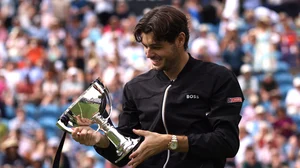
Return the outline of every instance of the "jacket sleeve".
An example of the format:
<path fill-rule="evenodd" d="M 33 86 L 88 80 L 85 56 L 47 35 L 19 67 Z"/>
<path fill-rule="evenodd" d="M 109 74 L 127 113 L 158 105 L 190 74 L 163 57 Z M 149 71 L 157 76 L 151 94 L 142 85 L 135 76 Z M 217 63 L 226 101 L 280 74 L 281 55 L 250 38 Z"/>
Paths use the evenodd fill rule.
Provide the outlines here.
<path fill-rule="evenodd" d="M 244 98 L 238 82 L 235 75 L 231 72 L 226 70 L 227 71 L 222 71 L 216 79 L 214 79 L 213 85 L 213 89 L 212 94 L 210 100 L 210 104 L 211 110 L 207 116 L 208 120 L 211 125 L 213 131 L 208 133 L 200 134 L 192 134 L 188 135 L 189 150 L 188 155 L 191 157 L 196 157 L 199 159 L 208 159 L 229 158 L 235 156 L 239 148 L 239 132 L 238 125 L 241 119 L 240 112 Z"/>
<path fill-rule="evenodd" d="M 134 128 L 139 129 L 140 127 L 139 121 L 138 118 L 138 112 L 132 100 L 131 100 L 128 87 L 125 84 L 123 95 L 123 112 L 120 114 L 118 127 L 116 128 L 118 132 L 122 135 L 126 137 L 135 138 L 139 138 L 134 134 L 132 130 Z M 99 154 L 103 157 L 108 160 L 112 163 L 120 167 L 124 166 L 129 162 L 129 158 L 128 158 L 131 153 L 131 152 L 121 160 L 117 163 L 114 162 L 121 156 L 118 156 L 116 152 L 117 150 L 115 146 L 111 143 L 110 144 L 108 148 L 101 148 L 94 146 L 94 147 L 98 154 Z"/>

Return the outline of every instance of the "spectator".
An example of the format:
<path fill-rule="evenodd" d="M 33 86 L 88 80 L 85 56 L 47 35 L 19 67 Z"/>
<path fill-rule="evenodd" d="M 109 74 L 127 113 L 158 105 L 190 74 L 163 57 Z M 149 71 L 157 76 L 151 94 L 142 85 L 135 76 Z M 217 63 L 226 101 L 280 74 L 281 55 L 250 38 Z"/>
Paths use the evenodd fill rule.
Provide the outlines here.
<path fill-rule="evenodd" d="M 267 73 L 265 74 L 264 75 L 263 79 L 260 83 L 260 88 L 259 92 L 261 96 L 263 102 L 269 101 L 270 97 L 270 94 L 274 92 L 278 92 L 279 94 L 279 86 L 275 79 L 274 78 L 272 74 L 273 73 Z"/>
<path fill-rule="evenodd" d="M 72 16 L 77 16 L 82 20 L 84 19 L 84 15 L 88 9 L 90 4 L 89 3 L 88 1 L 80 0 L 70 1 L 69 14 Z"/>
<path fill-rule="evenodd" d="M 107 0 L 96 0 L 95 3 L 95 12 L 97 16 L 99 21 L 102 25 L 106 25 L 108 22 L 108 20 L 110 17 L 114 12 L 114 8 L 113 1 Z"/>
<path fill-rule="evenodd" d="M 7 51 L 8 55 L 8 59 L 14 62 L 17 62 L 21 60 L 24 55 L 24 53 L 28 39 L 26 35 L 23 30 L 19 27 L 14 27 L 12 31 L 10 33 L 6 43 Z"/>
<path fill-rule="evenodd" d="M 32 24 L 31 22 L 32 18 L 35 14 L 36 13 L 36 9 L 33 3 L 29 1 L 21 1 L 20 3 L 19 1 L 18 12 L 17 10 L 19 17 L 20 23 L 22 28 L 27 29 Z"/>
<path fill-rule="evenodd" d="M 86 41 L 91 42 L 95 43 L 102 38 L 102 25 L 99 25 L 98 20 L 97 22 L 97 17 L 94 15 L 87 20 L 87 24 L 83 29 L 82 33 L 81 34 L 81 39 L 88 40 Z"/>
<path fill-rule="evenodd" d="M 256 144 L 257 148 L 256 147 L 258 161 L 264 166 L 271 164 L 272 160 L 272 156 L 271 152 L 275 149 L 276 149 L 276 145 L 275 147 L 274 142 L 273 138 L 274 138 L 273 134 L 268 132 L 268 133 L 265 134 L 260 136 L 257 140 L 255 144 Z"/>
<path fill-rule="evenodd" d="M 16 88 L 16 95 L 20 95 L 19 99 L 23 101 L 19 103 L 39 103 L 41 98 L 40 85 L 44 77 L 44 73 L 39 61 L 35 66 L 32 62 L 28 61 L 30 60 L 25 60 L 20 66 L 19 72 L 21 75 L 22 79 L 18 84 L 16 87 L 19 87 L 18 89 Z"/>
<path fill-rule="evenodd" d="M 243 35 L 249 31 L 251 29 L 255 27 L 255 23 L 256 19 L 255 18 L 253 9 L 248 9 L 243 12 L 243 17 L 241 19 L 240 23 L 238 25 L 239 31 L 240 29 L 239 34 Z M 246 0 L 252 4 L 252 0 Z"/>
<path fill-rule="evenodd" d="M 274 72 L 276 69 L 277 60 L 273 54 L 272 53 L 271 43 L 271 39 L 274 35 L 271 29 L 270 24 L 271 26 L 271 21 L 269 17 L 267 16 L 260 16 L 258 19 L 256 27 L 250 30 L 249 35 L 253 37 L 255 40 L 254 44 L 253 63 L 254 71 L 257 72 Z"/>
<path fill-rule="evenodd" d="M 15 93 L 15 89 L 18 82 L 19 83 L 21 80 L 21 75 L 19 71 L 17 69 L 16 63 L 8 61 L 10 62 L 6 62 L 8 63 L 6 64 L 4 69 L 2 69 L 2 72 L 5 78 L 6 82 L 8 85 L 9 90 L 11 93 Z"/>
<path fill-rule="evenodd" d="M 3 160 L 0 166 L 4 168 L 4 167 L 8 167 L 25 168 L 28 164 L 24 159 L 23 157 L 18 154 L 18 148 L 19 144 L 18 140 L 14 137 L 9 137 L 3 142 L 1 146 L 4 151 L 4 155 L 2 160 Z"/>
<path fill-rule="evenodd" d="M 116 4 L 115 10 L 115 14 L 113 15 L 116 15 L 120 20 L 128 18 L 129 14 L 130 14 L 130 10 L 128 5 L 126 1 L 117 1 Z"/>
<path fill-rule="evenodd" d="M 119 77 L 123 75 L 120 75 L 121 71 L 121 67 L 119 66 L 118 61 L 114 59 L 110 59 L 109 61 L 108 59 L 108 64 L 106 68 L 103 72 L 103 80 L 105 85 L 110 87 L 115 79 L 115 77 L 118 73 Z M 119 78 L 118 80 L 120 80 Z"/>
<path fill-rule="evenodd" d="M 39 40 L 43 45 L 45 43 L 47 39 L 46 37 L 48 32 L 46 31 L 49 31 L 45 28 L 41 26 L 41 16 L 38 14 L 37 13 L 34 17 L 33 15 L 32 22 L 26 30 L 26 31 L 31 39 L 32 38 Z"/>
<path fill-rule="evenodd" d="M 42 95 L 41 105 L 46 105 L 56 103 L 58 97 L 59 91 L 59 85 L 57 77 L 54 75 L 57 74 L 53 71 L 50 71 L 50 70 L 46 72 L 45 76 L 45 80 L 43 81 L 41 85 L 42 89 L 43 97 Z"/>
<path fill-rule="evenodd" d="M 23 81 L 19 82 L 16 86 L 16 93 L 18 102 L 22 103 L 29 102 L 33 102 L 29 100 L 31 99 L 34 92 L 34 87 L 35 87 L 33 83 L 30 80 L 29 75 L 27 75 Z"/>
<path fill-rule="evenodd" d="M 192 18 L 200 22 L 201 17 L 200 14 L 201 9 L 202 11 L 202 6 L 196 1 L 198 0 L 186 0 L 183 5 L 183 9 L 188 12 L 191 17 Z"/>
<path fill-rule="evenodd" d="M 59 146 L 59 138 L 57 137 L 53 137 L 49 139 L 48 138 L 47 145 L 45 155 L 45 166 L 50 167 L 52 167 L 55 155 L 57 150 Z M 63 168 L 71 168 L 70 161 L 67 155 L 63 152 L 62 153 L 60 160 L 61 161 L 60 164 Z"/>
<path fill-rule="evenodd" d="M 67 31 L 73 39 L 78 40 L 80 40 L 80 37 L 81 33 L 85 27 L 84 27 L 83 23 L 81 23 L 80 19 L 77 17 L 72 17 L 74 18 L 70 18 L 70 19 L 66 24 L 66 29 Z"/>
<path fill-rule="evenodd" d="M 280 151 L 276 150 L 278 149 L 273 149 L 271 152 L 271 163 L 266 167 L 271 168 L 289 168 L 289 166 L 284 162 L 280 156 L 281 156 Z"/>
<path fill-rule="evenodd" d="M 257 7 L 261 6 L 262 4 L 261 0 L 244 0 L 242 4 L 241 4 L 244 9 L 247 10 L 252 10 L 256 8 Z"/>
<path fill-rule="evenodd" d="M 59 44 L 57 39 L 53 38 L 52 38 L 48 40 L 48 47 L 46 53 L 46 58 L 48 58 L 44 61 L 51 63 L 52 63 L 58 60 L 62 60 L 63 58 L 63 52 L 64 52 L 60 45 Z"/>
<path fill-rule="evenodd" d="M 52 13 L 54 17 L 58 19 L 58 22 L 63 23 L 65 23 L 68 18 L 68 12 L 70 11 L 66 10 L 70 7 L 70 1 L 53 0 L 49 1 L 48 2 L 49 8 L 51 9 L 51 13 Z"/>
<path fill-rule="evenodd" d="M 37 40 L 39 39 L 35 39 L 33 38 L 29 40 L 29 44 L 27 50 L 27 52 L 25 52 L 25 59 L 29 59 L 29 61 L 31 61 L 34 65 L 38 64 L 38 63 L 43 61 L 45 56 L 45 51 L 43 47 L 41 46 L 40 41 Z"/>
<path fill-rule="evenodd" d="M 276 90 L 272 91 L 270 93 L 269 101 L 263 103 L 264 106 L 271 115 L 274 116 L 276 115 L 276 110 L 281 107 L 284 107 L 285 106 L 283 102 L 281 94 Z"/>
<path fill-rule="evenodd" d="M 297 117 L 300 113 L 300 98 L 299 100 L 300 94 L 300 77 L 295 77 L 293 81 L 293 85 L 294 87 L 289 90 L 286 97 L 285 101 L 287 109 L 287 111 L 288 115 Z"/>
<path fill-rule="evenodd" d="M 300 168 L 300 158 L 299 153 L 295 164 L 295 168 Z"/>
<path fill-rule="evenodd" d="M 204 24 L 199 26 L 199 37 L 194 40 L 191 45 L 191 54 L 195 56 L 197 58 L 206 61 L 217 62 L 220 49 L 216 36 L 212 33 L 209 32 L 209 27 L 206 25 Z"/>
<path fill-rule="evenodd" d="M 60 91 L 59 91 L 61 98 L 62 104 L 66 104 L 72 102 L 83 92 L 84 88 L 83 82 L 80 78 L 80 74 L 79 70 L 75 67 L 69 67 L 66 74 L 66 78 L 62 80 Z"/>
<path fill-rule="evenodd" d="M 254 94 L 249 95 L 248 100 L 249 104 L 245 105 L 246 106 L 242 109 L 241 113 L 243 117 L 242 118 L 240 122 L 240 124 L 244 125 L 245 124 L 249 122 L 250 121 L 255 120 L 256 113 L 255 109 L 259 104 L 259 100 L 260 102 L 258 95 L 254 93 Z"/>
<path fill-rule="evenodd" d="M 286 145 L 287 141 L 287 140 L 283 135 L 279 134 L 278 135 L 275 131 L 274 134 L 274 139 L 273 137 L 274 146 L 274 150 L 279 152 L 280 163 L 281 161 L 284 164 L 286 164 L 287 158 L 287 154 L 285 150 Z M 272 151 L 271 152 L 272 154 Z"/>
<path fill-rule="evenodd" d="M 223 40 L 220 45 L 221 45 L 223 52 L 222 56 L 225 63 L 229 64 L 231 69 L 235 74 L 237 76 L 241 75 L 240 74 L 240 69 L 243 63 L 244 53 L 242 49 L 242 47 L 238 37 L 237 26 L 237 25 L 233 23 L 228 25 L 227 32 Z"/>
<path fill-rule="evenodd" d="M 243 162 L 245 161 L 245 154 L 246 150 L 249 146 L 253 146 L 254 144 L 254 140 L 252 136 L 248 133 L 245 127 L 246 126 L 241 125 L 239 126 L 240 132 L 240 136 L 239 134 L 240 142 L 240 147 L 237 154 L 236 154 L 235 158 L 235 162 L 237 165 L 237 167 L 241 167 Z"/>
<path fill-rule="evenodd" d="M 95 168 L 96 166 L 97 158 L 96 158 L 97 156 L 98 155 L 93 152 L 95 151 L 87 151 L 83 157 L 85 158 L 80 158 L 84 161 L 81 163 L 81 167 L 84 168 Z"/>
<path fill-rule="evenodd" d="M 300 148 L 299 137 L 298 133 L 297 135 L 293 135 L 288 139 L 287 140 L 286 145 L 284 151 L 285 149 L 284 153 L 285 152 L 287 156 L 287 162 L 288 162 L 290 167 L 295 167 L 296 161 L 299 156 L 298 155 Z"/>
<path fill-rule="evenodd" d="M 119 19 L 116 15 L 112 15 L 109 19 L 109 20 L 108 24 L 104 26 L 103 31 L 104 35 L 106 33 L 113 33 L 119 35 L 121 35 L 123 32 L 122 28 L 120 24 L 120 17 Z"/>
<path fill-rule="evenodd" d="M 238 76 L 238 80 L 242 90 L 247 101 L 250 95 L 255 94 L 257 94 L 259 91 L 259 83 L 257 77 L 253 75 L 253 71 L 251 65 L 247 64 L 243 64 L 240 69 L 241 75 Z"/>
<path fill-rule="evenodd" d="M 275 132 L 276 132 L 282 135 L 286 138 L 289 139 L 289 137 L 295 134 L 297 129 L 297 125 L 296 124 L 292 119 L 286 115 L 286 110 L 282 107 L 280 107 L 276 109 L 276 119 L 273 125 Z"/>
<path fill-rule="evenodd" d="M 32 154 L 35 155 L 35 154 L 42 157 L 43 158 L 45 157 L 45 153 L 47 145 L 47 139 L 45 130 L 42 128 L 35 130 L 34 139 L 34 145 Z"/>
<path fill-rule="evenodd" d="M 124 65 L 131 67 L 129 66 L 134 66 L 135 63 L 139 61 L 146 61 L 146 57 L 144 52 L 143 47 L 136 42 L 135 41 L 133 36 L 132 35 L 128 45 L 126 46 L 121 54 L 121 56 L 126 62 L 126 64 Z"/>
<path fill-rule="evenodd" d="M 267 121 L 268 116 L 269 116 L 267 112 L 266 112 L 264 107 L 260 105 L 259 105 L 255 107 L 255 119 L 253 120 L 248 121 L 245 126 L 247 130 L 251 135 L 252 136 L 256 138 L 257 136 L 261 136 L 258 134 L 262 133 L 264 134 L 263 130 L 264 131 L 265 128 L 268 133 L 271 127 L 272 129 L 271 123 Z"/>
<path fill-rule="evenodd" d="M 120 51 L 123 51 L 124 47 L 124 42 L 126 42 L 123 37 L 124 37 L 123 31 L 119 25 L 119 20 L 116 16 L 112 16 L 110 19 L 109 25 L 106 25 L 106 26 L 103 31 L 103 36 L 100 41 L 97 45 L 99 45 L 97 47 L 101 46 L 100 47 L 103 52 L 103 56 L 108 60 L 116 60 L 118 63 L 120 60 Z"/>
<path fill-rule="evenodd" d="M 64 41 L 64 40 L 66 37 L 66 30 L 62 27 L 61 23 L 57 20 L 55 20 L 48 26 L 50 26 L 49 29 L 47 36 L 48 40 L 52 39 L 56 40 L 58 44 L 59 44 Z M 49 41 L 48 42 L 49 44 Z"/>
<path fill-rule="evenodd" d="M 7 52 L 5 48 L 5 43 L 8 37 L 8 33 L 7 29 L 4 25 L 3 20 L 2 21 L 0 17 L 0 59 L 6 60 L 7 58 Z"/>
<path fill-rule="evenodd" d="M 258 161 L 257 160 L 256 154 L 254 148 L 251 146 L 250 146 L 246 148 L 245 155 L 245 161 L 243 163 L 242 168 L 263 168 L 261 163 Z"/>
<path fill-rule="evenodd" d="M 5 105 L 5 100 L 7 100 L 7 97 L 5 97 L 8 91 L 8 87 L 6 81 L 6 80 L 2 73 L 0 71 L 0 115 L 2 118 L 6 118 L 7 116 L 5 115 L 7 115 L 5 111 L 6 103 Z"/>
<path fill-rule="evenodd" d="M 133 37 L 132 33 L 134 29 L 134 25 L 136 25 L 137 21 L 137 17 L 133 14 L 132 14 L 127 17 L 129 18 L 123 19 L 121 21 L 121 26 L 123 30 L 123 37 L 125 42 L 124 43 L 125 46 L 132 42 L 132 37 Z M 141 44 L 140 47 L 142 47 Z"/>
<path fill-rule="evenodd" d="M 28 138 L 32 138 L 34 135 L 36 130 L 40 128 L 42 128 L 41 127 L 38 122 L 33 119 L 28 117 L 25 112 L 23 108 L 21 107 L 17 107 L 16 111 L 15 109 L 16 115 L 16 117 L 15 117 L 9 121 L 8 125 L 10 131 L 16 130 L 20 130 L 22 134 Z"/>
<path fill-rule="evenodd" d="M 280 33 L 281 41 L 280 46 L 282 54 L 282 60 L 288 63 L 290 67 L 290 68 L 294 68 L 299 65 L 297 61 L 298 57 L 297 54 L 299 54 L 299 50 L 298 46 L 297 35 L 295 29 L 292 27 L 296 25 L 292 25 L 291 18 L 287 16 L 288 15 L 282 13 L 281 16 L 281 21 L 282 29 L 283 29 Z"/>

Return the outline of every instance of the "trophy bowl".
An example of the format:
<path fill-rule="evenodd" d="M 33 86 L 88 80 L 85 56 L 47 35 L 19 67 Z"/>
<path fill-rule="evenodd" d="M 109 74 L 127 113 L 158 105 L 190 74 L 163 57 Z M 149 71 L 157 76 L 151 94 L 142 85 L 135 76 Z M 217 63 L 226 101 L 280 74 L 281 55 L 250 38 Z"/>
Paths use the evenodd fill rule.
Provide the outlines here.
<path fill-rule="evenodd" d="M 98 124 L 98 130 L 100 129 L 101 123 L 96 123 L 96 118 L 100 115 L 103 121 L 103 123 L 107 123 L 111 113 L 112 107 L 111 100 L 109 96 L 109 92 L 100 81 L 99 79 L 96 79 L 73 103 L 68 107 L 60 117 L 56 125 L 61 129 L 70 133 L 74 132 L 71 128 L 81 126 L 90 126 L 94 124 Z"/>
<path fill-rule="evenodd" d="M 60 129 L 69 133 L 72 133 L 75 127 L 84 126 L 90 126 L 97 125 L 98 127 L 95 131 L 102 131 L 116 148 L 116 152 L 119 157 L 115 162 L 116 163 L 123 159 L 128 153 L 132 151 L 139 142 L 141 138 L 134 139 L 121 135 L 109 120 L 112 109 L 112 103 L 109 91 L 99 79 L 95 79 L 90 85 L 73 103 L 67 108 L 59 118 L 56 124 Z"/>

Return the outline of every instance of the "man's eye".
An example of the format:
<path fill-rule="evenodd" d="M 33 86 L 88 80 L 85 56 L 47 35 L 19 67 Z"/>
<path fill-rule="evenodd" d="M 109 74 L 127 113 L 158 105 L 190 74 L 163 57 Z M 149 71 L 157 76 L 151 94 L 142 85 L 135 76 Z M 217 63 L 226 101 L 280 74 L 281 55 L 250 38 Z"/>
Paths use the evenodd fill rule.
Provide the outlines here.
<path fill-rule="evenodd" d="M 158 46 L 155 46 L 150 48 L 156 50 L 162 48 Z"/>

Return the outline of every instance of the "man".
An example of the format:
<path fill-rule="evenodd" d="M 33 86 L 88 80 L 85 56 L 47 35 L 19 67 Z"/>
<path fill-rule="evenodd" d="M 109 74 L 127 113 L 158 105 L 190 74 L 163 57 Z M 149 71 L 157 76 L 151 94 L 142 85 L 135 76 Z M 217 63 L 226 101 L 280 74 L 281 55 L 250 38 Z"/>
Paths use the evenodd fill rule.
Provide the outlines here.
<path fill-rule="evenodd" d="M 139 168 L 186 167 L 190 168 L 201 167 L 219 168 L 224 167 L 226 158 L 235 156 L 239 147 L 238 124 L 240 120 L 240 111 L 244 97 L 234 74 L 224 67 L 211 63 L 196 60 L 187 53 L 187 45 L 189 38 L 187 17 L 180 11 L 170 6 L 162 6 L 153 9 L 141 19 L 134 30 L 134 34 L 137 41 L 142 43 L 147 57 L 152 61 L 153 69 L 148 72 L 137 77 L 127 83 L 124 88 L 123 101 L 123 111 L 120 115 L 118 130 L 122 135 L 133 138 L 144 137 L 137 149 L 129 155 L 128 162 L 123 159 L 118 166 L 122 166 L 122 162 L 130 166 Z M 116 149 L 105 136 L 89 128 L 83 127 L 74 128 L 72 136 L 75 140 L 82 144 L 94 146 L 96 151 L 111 162 L 117 161 Z"/>

